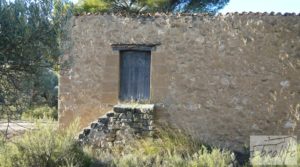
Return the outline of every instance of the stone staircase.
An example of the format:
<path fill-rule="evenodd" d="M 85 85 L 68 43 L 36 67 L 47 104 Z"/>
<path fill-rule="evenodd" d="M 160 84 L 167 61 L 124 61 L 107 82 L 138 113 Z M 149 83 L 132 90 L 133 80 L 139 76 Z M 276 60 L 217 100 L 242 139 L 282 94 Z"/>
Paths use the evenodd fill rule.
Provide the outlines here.
<path fill-rule="evenodd" d="M 79 134 L 79 141 L 83 144 L 88 144 L 97 147 L 103 148 L 107 148 L 118 145 L 120 146 L 125 145 L 128 141 L 138 137 L 147 136 L 152 136 L 155 129 L 153 125 L 153 120 L 154 104 L 118 104 L 113 107 L 113 111 L 107 113 L 96 121 L 91 123 L 90 127 L 85 128 L 82 133 Z"/>

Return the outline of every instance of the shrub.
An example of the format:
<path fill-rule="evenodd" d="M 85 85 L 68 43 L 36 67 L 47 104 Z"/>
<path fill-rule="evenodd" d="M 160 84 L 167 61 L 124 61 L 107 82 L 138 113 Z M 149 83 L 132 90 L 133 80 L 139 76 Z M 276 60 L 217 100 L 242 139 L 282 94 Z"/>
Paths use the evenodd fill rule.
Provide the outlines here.
<path fill-rule="evenodd" d="M 298 163 L 300 166 L 300 144 L 298 144 L 297 154 L 298 158 Z"/>
<path fill-rule="evenodd" d="M 76 5 L 75 12 L 79 13 L 84 11 L 89 12 L 95 13 L 96 12 L 103 12 L 107 11 L 110 6 L 111 5 L 107 2 L 102 0 L 83 0 L 79 1 L 78 5 Z"/>
<path fill-rule="evenodd" d="M 233 153 L 225 150 L 221 150 L 216 148 L 208 148 L 195 141 L 189 137 L 182 133 L 169 129 L 163 129 L 158 133 L 158 138 L 154 139 L 150 138 L 146 138 L 139 140 L 133 142 L 123 147 L 115 147 L 110 150 L 105 151 L 88 147 L 85 148 L 85 152 L 91 157 L 93 157 L 95 165 L 110 166 L 134 167 L 136 166 L 171 167 L 178 166 L 182 167 L 199 166 L 213 167 L 218 166 L 227 166 L 233 163 L 235 159 Z"/>
<path fill-rule="evenodd" d="M 42 167 L 47 166 L 90 166 L 92 161 L 94 166 L 129 167 L 143 166 L 164 167 L 190 167 L 204 166 L 208 167 L 223 166 L 227 166 L 233 163 L 235 159 L 233 155 L 230 151 L 222 150 L 215 148 L 209 148 L 193 140 L 188 136 L 175 130 L 169 129 L 164 129 L 160 130 L 156 138 L 145 138 L 133 141 L 123 147 L 117 146 L 110 149 L 95 149 L 88 146 L 80 147 L 74 138 L 77 132 L 78 120 L 65 130 L 60 131 L 56 130 L 57 126 L 54 122 L 50 122 L 44 125 L 37 123 L 37 130 L 27 132 L 22 136 L 13 138 L 12 141 L 0 143 L 0 166 L 14 167 L 29 166 L 38 166 Z"/>
<path fill-rule="evenodd" d="M 230 151 L 223 151 L 219 149 L 215 148 L 210 151 L 208 151 L 206 147 L 201 148 L 196 155 L 197 164 L 199 164 L 196 166 L 207 166 L 211 167 L 216 166 L 227 166 L 235 160 L 234 154 L 229 152 Z"/>
<path fill-rule="evenodd" d="M 52 108 L 47 105 L 43 105 L 41 106 L 35 106 L 30 108 L 26 111 L 22 113 L 22 119 L 31 119 L 29 120 L 36 119 L 44 119 L 44 118 L 56 120 L 58 119 L 58 112 L 56 108 L 54 107 L 52 107 Z"/>
<path fill-rule="evenodd" d="M 78 144 L 74 138 L 74 137 L 78 131 L 78 120 L 65 130 L 61 131 L 56 130 L 58 125 L 53 122 L 49 122 L 45 125 L 37 124 L 37 130 L 29 131 L 23 135 L 15 138 L 5 143 L 0 148 L 0 166 L 14 167 L 33 166 L 37 166 L 41 167 L 48 166 L 85 166 L 89 165 L 90 160 L 84 153 L 82 149 Z"/>

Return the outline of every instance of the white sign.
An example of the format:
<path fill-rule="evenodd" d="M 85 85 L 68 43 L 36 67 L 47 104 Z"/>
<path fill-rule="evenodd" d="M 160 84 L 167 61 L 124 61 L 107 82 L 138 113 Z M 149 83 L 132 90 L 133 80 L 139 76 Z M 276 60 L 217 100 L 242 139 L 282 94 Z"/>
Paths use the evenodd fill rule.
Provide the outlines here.
<path fill-rule="evenodd" d="M 297 165 L 297 137 L 295 136 L 250 136 L 250 161 L 252 165 Z"/>

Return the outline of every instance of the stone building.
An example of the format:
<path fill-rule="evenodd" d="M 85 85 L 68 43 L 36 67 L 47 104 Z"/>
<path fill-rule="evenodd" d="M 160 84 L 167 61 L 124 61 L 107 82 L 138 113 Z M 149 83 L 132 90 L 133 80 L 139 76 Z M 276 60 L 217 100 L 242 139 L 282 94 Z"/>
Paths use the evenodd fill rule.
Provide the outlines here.
<path fill-rule="evenodd" d="M 59 121 L 62 126 L 69 124 L 76 117 L 81 117 L 82 128 L 112 109 L 114 105 L 138 100 L 144 103 L 150 103 L 155 105 L 155 113 L 159 122 L 166 122 L 175 127 L 182 129 L 193 137 L 208 144 L 240 150 L 244 146 L 249 144 L 249 135 L 282 135 L 293 134 L 300 135 L 299 115 L 300 95 L 300 15 L 288 14 L 236 13 L 216 16 L 198 15 L 168 15 L 164 14 L 129 16 L 111 14 L 74 16 L 71 21 L 70 47 L 60 61 L 66 65 L 61 72 L 59 90 Z"/>

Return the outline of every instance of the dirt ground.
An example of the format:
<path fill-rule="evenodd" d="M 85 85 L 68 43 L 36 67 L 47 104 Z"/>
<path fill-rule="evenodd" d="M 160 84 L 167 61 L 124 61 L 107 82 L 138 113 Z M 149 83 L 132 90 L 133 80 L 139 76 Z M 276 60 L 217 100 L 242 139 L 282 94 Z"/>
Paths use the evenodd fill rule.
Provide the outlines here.
<path fill-rule="evenodd" d="M 17 135 L 23 134 L 25 131 L 34 129 L 35 128 L 35 124 L 34 122 L 26 121 L 11 121 L 8 125 L 7 121 L 0 121 L 0 131 L 2 134 L 6 134 L 7 131 L 7 137 L 10 138 Z"/>

